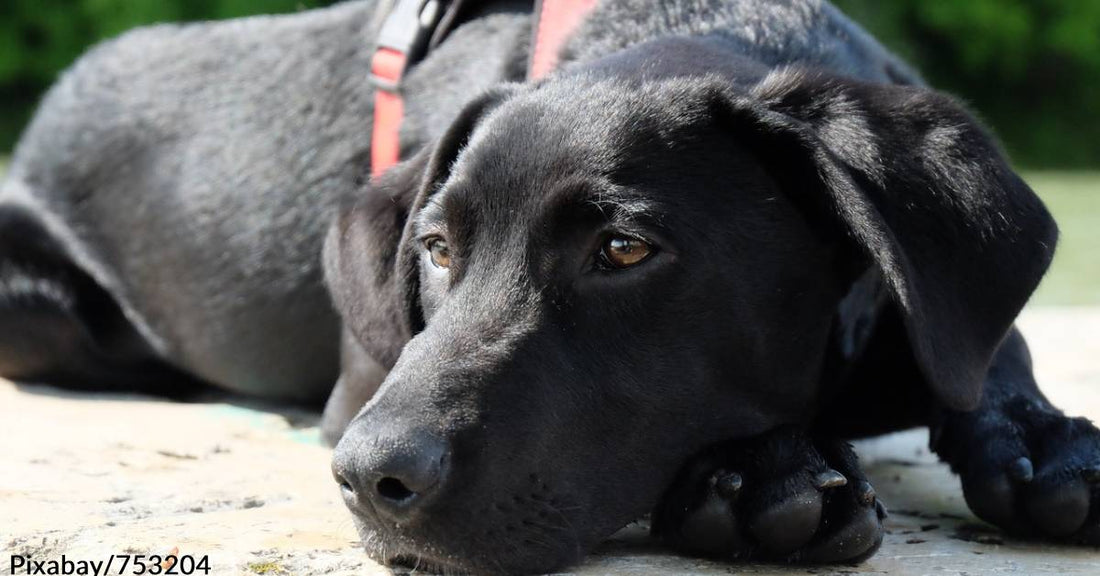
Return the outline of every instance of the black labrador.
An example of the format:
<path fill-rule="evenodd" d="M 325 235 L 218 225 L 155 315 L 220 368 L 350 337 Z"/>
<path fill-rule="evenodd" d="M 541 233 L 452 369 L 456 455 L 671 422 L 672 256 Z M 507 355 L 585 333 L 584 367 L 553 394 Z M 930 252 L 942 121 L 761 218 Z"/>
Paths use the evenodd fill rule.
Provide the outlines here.
<path fill-rule="evenodd" d="M 327 432 L 340 440 L 332 467 L 370 555 L 392 564 L 477 572 L 537 572 L 566 566 L 624 524 L 652 511 L 653 530 L 678 551 L 715 556 L 813 562 L 854 561 L 872 554 L 882 540 L 882 508 L 844 439 L 929 425 L 934 449 L 961 476 L 966 499 L 977 515 L 1014 533 L 1094 545 L 1100 543 L 1100 432 L 1085 420 L 1067 418 L 1039 393 L 1015 318 L 1050 263 L 1058 231 L 1041 202 L 1012 170 L 991 136 L 955 100 L 935 92 L 829 4 L 814 0 L 603 0 L 563 49 L 561 68 L 545 81 L 521 85 L 530 37 L 528 2 L 486 2 L 408 76 L 402 141 L 407 160 L 366 186 L 372 94 L 364 73 L 385 5 L 357 2 L 294 16 L 138 31 L 95 49 L 58 81 L 22 140 L 0 198 L 0 372 L 9 377 L 97 386 L 200 381 L 271 398 L 321 398 L 341 371 L 324 416 Z M 326 302 L 319 251 L 327 230 L 322 267 L 340 320 Z"/>

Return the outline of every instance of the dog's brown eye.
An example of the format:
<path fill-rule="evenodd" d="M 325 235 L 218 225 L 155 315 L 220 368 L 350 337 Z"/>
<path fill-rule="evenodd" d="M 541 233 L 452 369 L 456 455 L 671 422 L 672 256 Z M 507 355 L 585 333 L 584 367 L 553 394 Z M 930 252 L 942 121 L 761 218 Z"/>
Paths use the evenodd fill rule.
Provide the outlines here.
<path fill-rule="evenodd" d="M 637 264 L 645 260 L 653 251 L 652 247 L 643 240 L 624 236 L 612 236 L 604 243 L 600 255 L 602 260 L 609 266 L 615 268 L 626 268 Z"/>
<path fill-rule="evenodd" d="M 450 267 L 451 263 L 451 258 L 447 242 L 441 237 L 436 236 L 427 239 L 425 243 L 430 255 L 431 260 L 434 266 L 445 269 Z"/>

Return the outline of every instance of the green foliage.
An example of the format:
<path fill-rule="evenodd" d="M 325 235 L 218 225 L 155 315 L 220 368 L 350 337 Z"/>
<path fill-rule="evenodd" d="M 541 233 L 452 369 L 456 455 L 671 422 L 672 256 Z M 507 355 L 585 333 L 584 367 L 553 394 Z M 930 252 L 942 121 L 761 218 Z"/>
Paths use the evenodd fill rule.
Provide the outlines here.
<path fill-rule="evenodd" d="M 1032 166 L 1065 167 L 1100 166 L 1100 0 L 833 0 L 841 8 L 916 66 L 934 86 L 961 96 L 991 124 L 1017 162 Z M 42 91 L 89 45 L 141 24 L 227 18 L 259 13 L 287 12 L 329 4 L 333 0 L 2 0 L 0 10 L 0 151 L 9 148 Z"/>
<path fill-rule="evenodd" d="M 993 127 L 1017 162 L 1033 166 L 1064 167 L 1100 166 L 1100 2 L 1091 0 L 866 0 L 834 0 L 839 7 L 868 28 L 879 39 L 913 63 L 933 85 L 962 97 Z"/>
<path fill-rule="evenodd" d="M 0 150 L 10 149 L 42 92 L 55 80 L 58 74 L 92 44 L 137 26 L 154 23 L 192 21 L 237 17 L 261 13 L 283 13 L 331 4 L 333 0 L 3 0 L 0 4 L 0 108 Z"/>
<path fill-rule="evenodd" d="M 113 36 L 136 26 L 153 23 L 228 18 L 260 13 L 289 12 L 330 3 L 330 1 L 274 0 L 257 1 L 253 0 L 6 0 L 0 7 L 0 83 L 6 86 L 17 82 L 48 83 L 90 45 L 99 40 Z"/>

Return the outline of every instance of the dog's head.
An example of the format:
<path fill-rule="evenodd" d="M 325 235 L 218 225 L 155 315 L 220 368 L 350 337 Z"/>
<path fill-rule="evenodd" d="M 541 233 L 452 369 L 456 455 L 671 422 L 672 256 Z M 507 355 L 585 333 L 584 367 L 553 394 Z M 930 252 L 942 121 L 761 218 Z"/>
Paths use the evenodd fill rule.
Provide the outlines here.
<path fill-rule="evenodd" d="M 353 422 L 336 451 L 334 466 L 367 548 L 377 558 L 455 569 L 512 572 L 546 571 L 579 558 L 587 549 L 652 506 L 684 460 L 709 444 L 811 417 L 841 302 L 856 276 L 877 269 L 905 323 L 913 357 L 932 391 L 947 407 L 973 407 L 991 356 L 1050 261 L 1056 233 L 1046 209 L 1008 166 L 989 136 L 951 99 L 922 89 L 871 85 L 790 70 L 774 72 L 743 89 L 722 78 L 599 79 L 581 74 L 566 75 L 533 87 L 500 87 L 471 104 L 434 146 L 385 174 L 335 225 L 325 249 L 328 280 L 344 322 L 369 354 L 393 368 L 381 389 Z"/>

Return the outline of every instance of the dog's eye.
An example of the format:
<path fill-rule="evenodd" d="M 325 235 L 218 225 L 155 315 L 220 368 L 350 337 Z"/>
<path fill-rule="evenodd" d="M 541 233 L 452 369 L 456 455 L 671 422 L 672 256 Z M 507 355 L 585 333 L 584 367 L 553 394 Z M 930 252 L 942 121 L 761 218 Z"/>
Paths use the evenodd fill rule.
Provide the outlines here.
<path fill-rule="evenodd" d="M 636 238 L 624 236 L 612 236 L 604 242 L 599 255 L 601 261 L 605 267 L 621 269 L 633 266 L 640 263 L 649 257 L 654 251 L 652 246 L 646 242 Z"/>
<path fill-rule="evenodd" d="M 425 240 L 425 246 L 429 252 L 432 264 L 439 268 L 449 268 L 451 264 L 451 258 L 448 244 L 442 237 L 434 236 Z"/>

